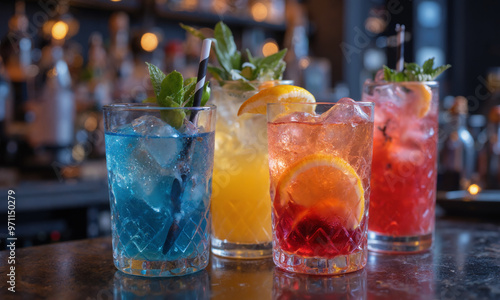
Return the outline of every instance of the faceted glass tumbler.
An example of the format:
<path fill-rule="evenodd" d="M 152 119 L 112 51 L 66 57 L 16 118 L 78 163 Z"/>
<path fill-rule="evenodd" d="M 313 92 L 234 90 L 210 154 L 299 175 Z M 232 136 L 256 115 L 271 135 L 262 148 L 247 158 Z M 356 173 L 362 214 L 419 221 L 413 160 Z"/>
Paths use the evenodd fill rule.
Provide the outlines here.
<path fill-rule="evenodd" d="M 367 261 L 367 233 L 373 134 L 373 103 L 363 102 L 355 102 L 349 99 L 344 99 L 335 104 L 329 103 L 273 103 L 267 104 L 269 160 L 271 182 L 270 189 L 273 223 L 273 259 L 278 268 L 297 273 L 327 275 L 353 272 L 363 268 Z"/>
<path fill-rule="evenodd" d="M 210 205 L 215 123 L 215 106 L 178 109 L 139 104 L 116 104 L 104 107 L 106 155 L 111 213 L 113 252 L 115 266 L 121 271 L 135 275 L 164 277 L 184 275 L 196 272 L 205 268 L 209 259 Z M 187 121 L 190 116 L 193 122 Z"/>
<path fill-rule="evenodd" d="M 389 253 L 404 253 L 425 251 L 432 246 L 435 221 L 435 213 L 437 170 L 439 86 L 437 82 L 402 82 L 400 83 L 366 83 L 363 88 L 363 100 L 373 102 L 375 106 L 375 122 L 370 207 L 370 215 L 368 241 L 368 248 L 373 251 Z"/>
<path fill-rule="evenodd" d="M 266 119 L 263 115 L 249 114 L 238 115 L 238 110 L 242 103 L 262 89 L 278 85 L 292 84 L 292 81 L 276 80 L 278 81 L 255 81 L 243 83 L 239 81 L 227 81 L 213 87 L 213 101 L 217 106 L 218 115 L 215 142 L 215 157 L 212 200 L 212 252 L 219 256 L 245 259 L 270 257 L 272 253 L 271 209 L 269 193 L 269 170 L 267 160 L 267 150 Z"/>

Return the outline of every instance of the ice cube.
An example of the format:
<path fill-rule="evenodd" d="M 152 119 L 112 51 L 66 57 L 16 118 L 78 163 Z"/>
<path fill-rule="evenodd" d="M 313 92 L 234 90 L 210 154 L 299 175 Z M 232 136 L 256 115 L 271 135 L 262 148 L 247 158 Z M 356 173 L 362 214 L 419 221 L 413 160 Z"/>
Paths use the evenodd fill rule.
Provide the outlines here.
<path fill-rule="evenodd" d="M 335 105 L 326 112 L 321 115 L 320 121 L 326 123 L 347 123 L 366 122 L 370 121 L 370 116 L 358 105 L 356 105 L 356 102 L 350 98 L 344 97 L 338 101 Z"/>
<path fill-rule="evenodd" d="M 184 123 L 180 129 L 178 130 L 184 135 L 194 135 L 198 133 L 199 131 L 203 131 L 203 130 L 202 126 L 200 129 L 194 124 L 190 121 L 186 119 L 185 118 Z"/>
<path fill-rule="evenodd" d="M 282 116 L 278 116 L 275 120 L 274 122 L 280 123 L 283 122 L 294 122 L 309 123 L 313 123 L 318 121 L 318 116 L 310 114 L 311 113 L 297 111 L 297 112 L 286 113 Z"/>
<path fill-rule="evenodd" d="M 138 150 L 143 151 L 149 156 L 154 159 L 161 168 L 171 168 L 172 164 L 181 150 L 182 144 L 178 138 L 180 133 L 174 128 L 158 118 L 150 115 L 145 115 L 134 120 L 131 124 L 135 133 L 145 137 L 139 141 Z"/>
<path fill-rule="evenodd" d="M 132 121 L 131 125 L 135 133 L 146 136 L 167 137 L 179 137 L 179 132 L 174 128 L 158 118 L 150 115 L 144 115 Z"/>

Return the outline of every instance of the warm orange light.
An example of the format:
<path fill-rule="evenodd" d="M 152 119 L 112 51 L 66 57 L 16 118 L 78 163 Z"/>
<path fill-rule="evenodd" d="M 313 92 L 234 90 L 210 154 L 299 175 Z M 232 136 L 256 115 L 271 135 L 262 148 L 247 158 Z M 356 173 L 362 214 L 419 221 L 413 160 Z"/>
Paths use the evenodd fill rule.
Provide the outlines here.
<path fill-rule="evenodd" d="M 471 184 L 468 188 L 468 192 L 472 195 L 477 195 L 480 191 L 481 190 L 479 186 L 476 184 Z"/>
<path fill-rule="evenodd" d="M 111 0 L 111 2 L 121 2 L 121 0 Z"/>
<path fill-rule="evenodd" d="M 145 51 L 149 52 L 153 52 L 158 46 L 158 40 L 157 36 L 153 33 L 146 33 L 142 36 L 141 41 L 141 46 Z"/>
<path fill-rule="evenodd" d="M 84 125 L 85 129 L 90 132 L 92 132 L 96 130 L 98 125 L 98 121 L 96 117 L 93 115 L 91 115 L 85 120 Z"/>
<path fill-rule="evenodd" d="M 259 22 L 263 21 L 267 18 L 268 14 L 268 9 L 266 5 L 262 3 L 258 2 L 257 2 L 253 4 L 251 9 L 251 13 L 254 19 L 255 20 Z"/>
<path fill-rule="evenodd" d="M 279 49 L 277 43 L 274 41 L 269 41 L 265 43 L 262 48 L 262 52 L 264 56 L 268 56 L 277 53 Z"/>
<path fill-rule="evenodd" d="M 65 38 L 68 33 L 69 29 L 69 25 L 62 21 L 58 21 L 52 26 L 51 33 L 53 38 L 57 40 L 61 40 Z"/>
<path fill-rule="evenodd" d="M 304 57 L 299 60 L 299 64 L 302 69 L 306 69 L 310 64 L 310 59 L 306 57 Z"/>

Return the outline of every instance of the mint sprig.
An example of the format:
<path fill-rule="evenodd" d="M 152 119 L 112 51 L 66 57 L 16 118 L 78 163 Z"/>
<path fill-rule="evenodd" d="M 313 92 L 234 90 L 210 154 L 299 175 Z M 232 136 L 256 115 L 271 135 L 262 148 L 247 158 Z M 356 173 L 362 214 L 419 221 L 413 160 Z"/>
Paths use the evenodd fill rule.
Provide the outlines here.
<path fill-rule="evenodd" d="M 421 82 L 426 81 L 432 81 L 442 73 L 451 67 L 449 64 L 434 68 L 434 58 L 430 58 L 423 63 L 422 67 L 415 63 L 405 63 L 403 71 L 399 72 L 384 65 L 383 67 L 384 73 L 384 80 L 390 82 L 394 82 L 417 81 Z"/>
<path fill-rule="evenodd" d="M 281 80 L 287 64 L 283 60 L 288 49 L 284 49 L 272 55 L 265 57 L 254 57 L 246 48 L 247 60 L 243 59 L 241 52 L 237 49 L 232 32 L 222 21 L 217 23 L 214 29 L 214 35 L 212 42 L 219 66 L 208 65 L 208 72 L 222 85 L 227 81 L 239 81 L 236 88 L 243 90 L 255 90 L 256 88 L 247 82 L 252 81 Z M 201 39 L 207 38 L 202 32 L 192 27 L 180 24 L 181 27 L 191 34 Z"/>
<path fill-rule="evenodd" d="M 165 74 L 156 66 L 146 62 L 154 91 L 155 97 L 150 97 L 144 100 L 145 103 L 156 103 L 160 106 L 165 107 L 192 107 L 194 102 L 195 87 L 197 79 L 195 77 L 184 79 L 181 73 L 174 71 L 168 74 Z M 190 110 L 163 110 L 160 113 L 163 120 L 170 125 L 177 129 L 182 126 L 186 117 L 190 115 Z M 207 81 L 204 86 L 202 95 L 201 106 L 205 105 L 210 96 L 210 91 L 209 82 Z"/>

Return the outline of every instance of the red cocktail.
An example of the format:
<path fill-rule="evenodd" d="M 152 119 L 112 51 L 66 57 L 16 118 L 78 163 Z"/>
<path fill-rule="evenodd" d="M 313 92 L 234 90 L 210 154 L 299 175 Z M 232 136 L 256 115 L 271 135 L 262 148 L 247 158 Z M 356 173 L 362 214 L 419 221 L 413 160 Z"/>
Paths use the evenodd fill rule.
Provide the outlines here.
<path fill-rule="evenodd" d="M 369 211 L 369 250 L 392 252 L 423 251 L 431 246 L 434 227 L 436 190 L 438 125 L 438 84 L 434 82 L 401 82 L 397 83 L 368 83 L 364 85 L 363 100 L 375 102 L 375 124 L 370 206 Z"/>
<path fill-rule="evenodd" d="M 269 157 L 271 180 L 271 197 L 273 204 L 273 257 L 276 265 L 285 270 L 302 273 L 319 274 L 332 274 L 350 272 L 363 268 L 366 263 L 367 227 L 367 207 L 369 194 L 373 131 L 373 108 L 371 104 L 345 100 L 335 104 L 291 104 L 287 103 L 275 104 L 268 104 L 268 125 Z"/>

